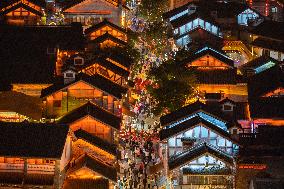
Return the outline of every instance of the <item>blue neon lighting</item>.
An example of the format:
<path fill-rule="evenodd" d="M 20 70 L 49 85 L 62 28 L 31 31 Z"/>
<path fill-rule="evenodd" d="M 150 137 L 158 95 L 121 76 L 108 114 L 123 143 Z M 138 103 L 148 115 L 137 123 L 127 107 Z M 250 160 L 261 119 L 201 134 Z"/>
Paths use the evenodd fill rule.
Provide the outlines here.
<path fill-rule="evenodd" d="M 211 123 L 212 124 L 213 124 L 218 127 L 227 132 L 229 132 L 227 128 L 226 123 L 215 118 L 211 116 L 209 116 L 209 115 L 202 112 L 201 112 L 197 114 L 199 115 L 199 116 L 205 120 Z"/>
<path fill-rule="evenodd" d="M 205 47 L 201 49 L 194 53 L 197 54 L 198 54 L 204 51 L 209 50 L 213 51 L 226 58 L 232 60 L 232 59 L 227 56 L 226 55 L 219 52 L 214 49 L 211 48 L 206 46 L 207 47 Z"/>
<path fill-rule="evenodd" d="M 250 9 L 246 9 L 246 10 L 239 14 L 238 17 L 238 24 L 242 25 L 246 25 L 247 27 L 248 23 L 248 20 L 251 19 L 255 19 L 259 17 L 259 15 L 252 10 Z"/>
<path fill-rule="evenodd" d="M 229 132 L 226 126 L 226 123 L 211 116 L 203 112 L 200 112 L 193 114 L 180 120 L 179 120 L 172 124 L 165 127 L 165 129 L 169 129 L 178 125 L 186 121 L 196 117 L 198 116 L 212 124 L 216 126 L 229 133 Z"/>
<path fill-rule="evenodd" d="M 256 68 L 255 70 L 256 74 L 264 71 L 276 65 L 275 64 L 275 63 L 270 61 L 268 62 L 267 63 L 262 65 L 262 66 Z"/>
<path fill-rule="evenodd" d="M 168 20 L 172 21 L 188 13 L 188 9 L 186 10 L 185 10 L 169 18 L 171 19 Z"/>

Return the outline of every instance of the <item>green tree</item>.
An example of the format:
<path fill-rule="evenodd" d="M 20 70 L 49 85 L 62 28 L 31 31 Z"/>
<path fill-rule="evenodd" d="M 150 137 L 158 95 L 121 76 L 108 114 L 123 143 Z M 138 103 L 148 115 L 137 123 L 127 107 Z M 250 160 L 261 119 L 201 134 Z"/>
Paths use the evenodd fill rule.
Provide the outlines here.
<path fill-rule="evenodd" d="M 138 15 L 145 19 L 145 21 L 150 22 L 161 22 L 163 19 L 162 15 L 168 10 L 169 5 L 169 1 L 167 0 L 141 0 L 141 3 L 138 8 Z"/>
<path fill-rule="evenodd" d="M 163 62 L 159 67 L 154 67 L 150 70 L 149 75 L 149 79 L 153 80 L 153 84 L 147 87 L 147 91 L 152 97 L 155 103 L 152 109 L 155 115 L 160 115 L 165 109 L 171 112 L 176 110 L 180 108 L 186 104 L 187 100 L 195 96 L 195 91 L 194 89 L 196 81 L 194 74 L 190 69 L 186 69 L 183 63 L 177 60 L 177 55 L 181 54 L 177 54 L 173 58 Z"/>

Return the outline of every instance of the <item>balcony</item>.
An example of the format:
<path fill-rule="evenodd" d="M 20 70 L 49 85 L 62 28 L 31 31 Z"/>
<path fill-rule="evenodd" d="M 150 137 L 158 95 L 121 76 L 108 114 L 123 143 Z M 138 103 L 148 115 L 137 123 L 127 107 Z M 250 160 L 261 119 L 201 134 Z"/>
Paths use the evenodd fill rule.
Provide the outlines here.
<path fill-rule="evenodd" d="M 0 172 L 6 172 L 23 173 L 24 169 L 24 163 L 0 163 Z"/>
<path fill-rule="evenodd" d="M 53 175 L 55 170 L 55 166 L 53 165 L 39 165 L 35 164 L 33 165 L 31 164 L 27 166 L 27 173 L 30 174 L 51 174 Z"/>
<path fill-rule="evenodd" d="M 53 165 L 41 165 L 31 164 L 27 165 L 27 173 L 25 176 L 24 171 L 24 163 L 0 163 L 0 184 L 22 184 L 24 180 L 24 184 L 35 185 L 53 185 L 55 166 Z"/>
<path fill-rule="evenodd" d="M 49 174 L 53 174 L 55 169 L 54 166 L 55 165 L 46 165 L 28 164 L 27 168 L 27 172 L 30 173 Z M 0 172 L 16 172 L 23 173 L 24 171 L 24 163 L 0 163 Z"/>

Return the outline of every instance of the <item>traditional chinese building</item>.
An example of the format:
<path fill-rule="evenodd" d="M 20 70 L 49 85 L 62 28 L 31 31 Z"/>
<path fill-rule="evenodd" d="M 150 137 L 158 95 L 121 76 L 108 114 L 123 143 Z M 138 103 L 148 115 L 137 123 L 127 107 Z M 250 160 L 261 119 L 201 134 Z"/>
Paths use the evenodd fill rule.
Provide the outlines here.
<path fill-rule="evenodd" d="M 251 0 L 247 1 L 248 5 L 254 9 L 259 11 L 261 14 L 269 17 L 273 20 L 278 21 L 283 21 L 283 1 L 279 0 Z"/>
<path fill-rule="evenodd" d="M 12 0 L 8 1 L 2 1 L 0 5 L 0 21 L 3 20 L 7 23 L 9 24 L 18 25 L 31 25 L 44 24 L 44 19 L 41 18 L 44 16 L 44 10 L 46 6 L 45 0 Z"/>
<path fill-rule="evenodd" d="M 30 188 L 34 187 L 51 188 L 62 188 L 69 162 L 71 159 L 71 152 L 72 142 L 69 133 L 69 127 L 65 125 L 31 124 L 33 123 L 8 123 L 0 122 L 1 137 L 0 142 L 1 143 L 0 156 L 0 188 L 12 188 L 25 187 Z"/>
<path fill-rule="evenodd" d="M 283 69 L 277 63 L 275 65 L 259 73 L 252 76 L 251 77 L 248 82 L 248 90 L 250 110 L 251 117 L 253 121 L 252 128 L 255 132 L 258 125 L 274 125 L 276 126 L 283 125 L 284 110 L 282 105 L 283 103 Z"/>
<path fill-rule="evenodd" d="M 170 27 L 172 27 L 173 34 L 172 35 L 176 42 L 178 46 L 184 46 L 196 40 L 200 43 L 205 41 L 213 46 L 217 46 L 221 44 L 223 38 L 232 38 L 235 40 L 240 38 L 240 31 L 247 27 L 251 22 L 258 22 L 264 19 L 262 15 L 255 10 L 251 8 L 244 4 L 237 2 L 204 1 L 191 1 L 164 14 L 164 18 L 169 22 Z"/>
<path fill-rule="evenodd" d="M 222 118 L 222 111 L 218 114 L 206 105 L 198 101 L 169 114 L 161 117 L 160 121 L 163 128 L 160 132 L 160 139 L 162 142 L 161 146 L 163 148 L 168 177 L 174 188 L 186 188 L 190 189 L 197 188 L 215 187 L 220 188 L 234 188 L 235 178 L 235 157 L 239 147 L 238 142 L 232 138 L 232 134 L 238 132 L 238 126 L 232 122 L 229 122 Z"/>
<path fill-rule="evenodd" d="M 235 101 L 243 102 L 247 102 L 247 88 L 245 83 L 240 80 L 237 74 L 237 68 L 234 67 L 234 61 L 225 54 L 220 50 L 217 50 L 209 46 L 207 46 L 198 49 L 192 53 L 194 54 L 183 60 L 183 64 L 189 69 L 195 70 L 194 71 L 198 81 L 198 86 L 200 93 L 204 94 L 209 93 L 221 93 L 220 100 L 227 97 Z"/>
<path fill-rule="evenodd" d="M 284 37 L 283 29 L 284 25 L 282 22 L 278 22 L 266 20 L 267 21 L 265 21 L 254 26 L 250 33 L 251 33 L 251 44 L 253 47 L 253 53 L 259 56 L 263 55 L 267 55 L 277 60 L 282 61 L 284 60 L 284 51 L 283 46 L 284 40 L 283 35 Z M 275 28 L 272 31 L 271 28 Z"/>
<path fill-rule="evenodd" d="M 81 22 L 83 26 L 84 26 L 88 27 L 100 22 L 104 19 L 108 19 L 109 20 L 117 25 L 121 25 L 124 26 L 125 22 L 125 14 L 128 8 L 124 5 L 124 1 L 116 0 L 80 0 L 78 1 L 58 1 L 58 4 L 62 9 L 66 19 L 65 18 L 66 23 L 77 22 Z"/>
<path fill-rule="evenodd" d="M 268 56 L 263 55 L 263 56 L 256 58 L 249 62 L 241 66 L 240 69 L 245 76 L 248 77 L 252 76 L 253 75 L 258 74 L 276 65 L 280 65 L 280 63 L 279 61 L 272 58 Z"/>
<path fill-rule="evenodd" d="M 283 158 L 283 126 L 276 127 L 269 125 L 260 125 L 258 128 L 258 133 L 250 134 L 245 134 L 240 136 L 240 141 L 244 147 L 240 150 L 238 163 L 237 176 L 236 188 L 243 189 L 247 188 L 251 189 L 266 188 L 264 189 L 273 188 L 282 188 L 284 183 L 283 182 L 283 175 L 284 177 L 283 168 L 284 165 L 282 160 Z"/>
<path fill-rule="evenodd" d="M 120 100 L 123 94 L 127 93 L 127 89 L 97 74 L 93 76 L 89 76 L 85 74 L 80 74 L 75 77 L 75 75 L 72 76 L 73 80 L 70 81 L 70 77 L 65 76 L 65 80 L 54 84 L 47 88 L 42 90 L 42 94 L 41 96 L 44 100 L 45 106 L 44 115 L 50 118 L 57 118 L 87 102 L 87 101 L 91 101 L 96 104 L 100 107 L 116 115 L 121 115 L 121 104 Z"/>

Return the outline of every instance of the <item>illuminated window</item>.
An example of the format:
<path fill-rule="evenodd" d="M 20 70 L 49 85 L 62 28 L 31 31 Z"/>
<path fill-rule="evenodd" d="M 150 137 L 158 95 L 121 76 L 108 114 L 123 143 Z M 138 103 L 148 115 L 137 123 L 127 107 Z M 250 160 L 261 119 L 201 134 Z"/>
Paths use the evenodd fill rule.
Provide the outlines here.
<path fill-rule="evenodd" d="M 212 33 L 216 34 L 216 36 L 218 32 L 218 28 L 216 26 L 212 25 Z"/>
<path fill-rule="evenodd" d="M 195 19 L 193 22 L 193 28 L 196 28 L 198 25 L 198 19 Z"/>
<path fill-rule="evenodd" d="M 218 139 L 218 146 L 224 147 L 225 145 L 225 139 L 221 137 Z"/>
<path fill-rule="evenodd" d="M 186 24 L 186 31 L 188 31 L 192 30 L 192 22 L 190 22 Z"/>
<path fill-rule="evenodd" d="M 206 128 L 201 126 L 201 138 L 207 138 L 208 136 L 208 129 L 206 129 Z"/>
<path fill-rule="evenodd" d="M 204 27 L 204 20 L 200 19 L 199 20 L 199 24 L 203 29 Z"/>
<path fill-rule="evenodd" d="M 181 138 L 177 138 L 176 141 L 177 146 L 180 147 L 182 146 L 182 143 Z"/>
<path fill-rule="evenodd" d="M 186 137 L 192 137 L 193 133 L 193 130 L 191 129 L 187 131 L 186 131 L 184 135 Z"/>
<path fill-rule="evenodd" d="M 211 31 L 211 24 L 208 22 L 205 23 L 205 28 L 207 31 Z"/>
<path fill-rule="evenodd" d="M 242 25 L 246 25 L 246 26 L 248 25 L 248 21 L 251 20 L 255 19 L 259 17 L 259 15 L 250 9 L 248 9 L 244 11 L 238 15 L 238 24 Z"/>
<path fill-rule="evenodd" d="M 271 11 L 272 13 L 276 13 L 277 11 L 277 7 L 272 7 Z"/>
<path fill-rule="evenodd" d="M 175 147 L 176 146 L 175 143 L 175 137 L 173 137 L 169 139 L 168 142 L 169 146 L 171 147 Z"/>
<path fill-rule="evenodd" d="M 185 25 L 184 25 L 180 27 L 180 33 L 181 35 L 185 33 Z"/>

